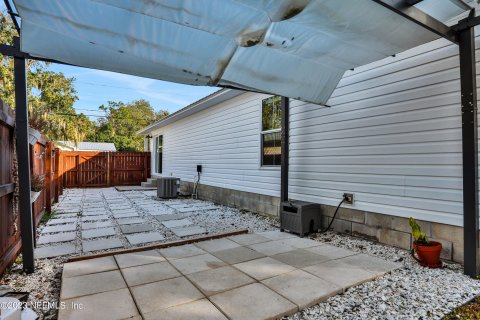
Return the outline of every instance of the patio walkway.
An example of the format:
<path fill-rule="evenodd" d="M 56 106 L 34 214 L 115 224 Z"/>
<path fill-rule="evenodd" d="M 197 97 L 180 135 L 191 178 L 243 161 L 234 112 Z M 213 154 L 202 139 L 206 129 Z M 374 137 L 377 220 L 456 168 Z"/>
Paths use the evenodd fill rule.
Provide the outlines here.
<path fill-rule="evenodd" d="M 65 255 L 89 253 L 98 251 L 138 246 L 201 235 L 213 231 L 208 229 L 206 224 L 200 225 L 194 222 L 191 215 L 209 211 L 213 215 L 223 213 L 224 208 L 205 201 L 188 199 L 166 200 L 160 200 L 156 198 L 156 191 L 144 191 L 120 192 L 112 188 L 99 188 L 97 189 L 67 189 L 60 202 L 54 207 L 55 215 L 40 232 L 35 253 L 35 258 L 48 258 Z"/>
<path fill-rule="evenodd" d="M 400 266 L 399 265 L 366 255 L 277 231 L 247 234 L 164 249 L 117 255 L 64 264 L 60 300 L 66 304 L 66 309 L 60 310 L 59 319 L 198 319 L 272 319 L 295 313 L 299 310 L 318 303 L 351 287 L 375 278 Z"/>

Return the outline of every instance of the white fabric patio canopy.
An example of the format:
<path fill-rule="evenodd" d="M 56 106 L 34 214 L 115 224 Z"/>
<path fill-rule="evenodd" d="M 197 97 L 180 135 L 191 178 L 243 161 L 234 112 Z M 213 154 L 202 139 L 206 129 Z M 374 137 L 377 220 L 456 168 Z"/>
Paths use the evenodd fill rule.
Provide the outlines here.
<path fill-rule="evenodd" d="M 433 40 L 439 36 L 371 0 L 195 0 L 189 1 L 155 0 L 13 0 L 21 18 L 21 50 L 34 56 L 53 59 L 74 65 L 194 85 L 227 86 L 271 93 L 320 104 L 325 104 L 346 70 L 372 62 Z"/>

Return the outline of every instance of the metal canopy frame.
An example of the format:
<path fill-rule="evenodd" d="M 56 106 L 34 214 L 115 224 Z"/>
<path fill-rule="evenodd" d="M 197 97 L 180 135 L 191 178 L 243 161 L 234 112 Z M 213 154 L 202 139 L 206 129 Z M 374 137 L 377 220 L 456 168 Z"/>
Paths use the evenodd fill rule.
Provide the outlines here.
<path fill-rule="evenodd" d="M 475 10 L 471 8 L 461 0 L 451 0 L 466 10 L 470 9 L 470 15 L 451 28 L 413 6 L 423 0 L 371 0 L 378 4 L 452 42 L 459 45 L 461 89 L 463 178 L 464 232 L 464 273 L 475 278 L 479 272 L 479 258 L 478 254 L 479 242 L 478 228 L 479 224 L 478 193 L 477 124 L 476 74 L 475 57 L 474 27 L 480 24 L 480 17 L 475 17 Z M 15 81 L 17 136 L 17 149 L 19 166 L 20 208 L 24 270 L 29 273 L 34 271 L 33 225 L 30 201 L 30 172 L 29 163 L 30 159 L 28 139 L 28 117 L 25 60 L 30 59 L 54 63 L 67 64 L 53 59 L 35 57 L 21 51 L 17 39 L 13 45 L 0 44 L 0 54 L 13 57 L 15 61 Z M 281 173 L 281 201 L 288 201 L 288 182 L 289 126 L 289 98 L 282 97 L 282 142 Z M 21 30 L 21 26 L 17 20 L 18 14 L 13 11 L 10 0 L 4 0 L 7 9 L 19 34 Z"/>

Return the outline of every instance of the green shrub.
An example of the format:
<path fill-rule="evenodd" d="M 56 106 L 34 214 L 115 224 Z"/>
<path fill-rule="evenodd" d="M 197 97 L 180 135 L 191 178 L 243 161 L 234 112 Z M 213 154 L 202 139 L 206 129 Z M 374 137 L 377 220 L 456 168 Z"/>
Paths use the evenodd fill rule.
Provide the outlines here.
<path fill-rule="evenodd" d="M 412 231 L 412 236 L 414 237 L 415 243 L 420 244 L 428 244 L 429 242 L 428 238 L 424 232 L 422 232 L 421 228 L 418 224 L 414 218 L 410 217 L 409 219 L 409 223 L 411 227 Z"/>

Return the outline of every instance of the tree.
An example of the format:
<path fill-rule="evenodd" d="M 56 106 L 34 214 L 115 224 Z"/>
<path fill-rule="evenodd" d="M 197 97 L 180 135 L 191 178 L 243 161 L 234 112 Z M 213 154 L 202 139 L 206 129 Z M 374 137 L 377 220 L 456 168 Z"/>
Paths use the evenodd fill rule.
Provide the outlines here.
<path fill-rule="evenodd" d="M 84 138 L 86 132 L 93 127 L 93 123 L 86 117 L 77 115 L 73 105 L 77 99 L 76 92 L 74 88 L 74 78 L 67 78 L 63 74 L 50 71 L 47 63 L 31 60 L 27 60 L 27 87 L 29 115 L 29 122 L 30 126 L 40 131 L 48 138 L 54 140 L 70 140 L 77 141 Z M 0 99 L 9 105 L 15 108 L 14 81 L 14 67 L 12 58 L 0 55 L 1 60 L 0 67 Z M 18 35 L 16 30 L 10 18 L 2 12 L 0 15 L 0 42 L 3 44 L 13 44 L 13 38 Z"/>
<path fill-rule="evenodd" d="M 122 102 L 116 102 L 110 101 L 107 106 L 100 106 L 99 109 L 104 111 L 106 115 L 104 119 L 98 120 L 95 133 L 89 136 L 89 140 L 100 142 L 113 142 L 119 151 L 143 151 L 143 137 L 137 134 L 138 131 L 156 121 L 168 116 L 168 111 L 162 110 L 155 112 L 148 101 L 141 99 L 126 104 Z"/>

